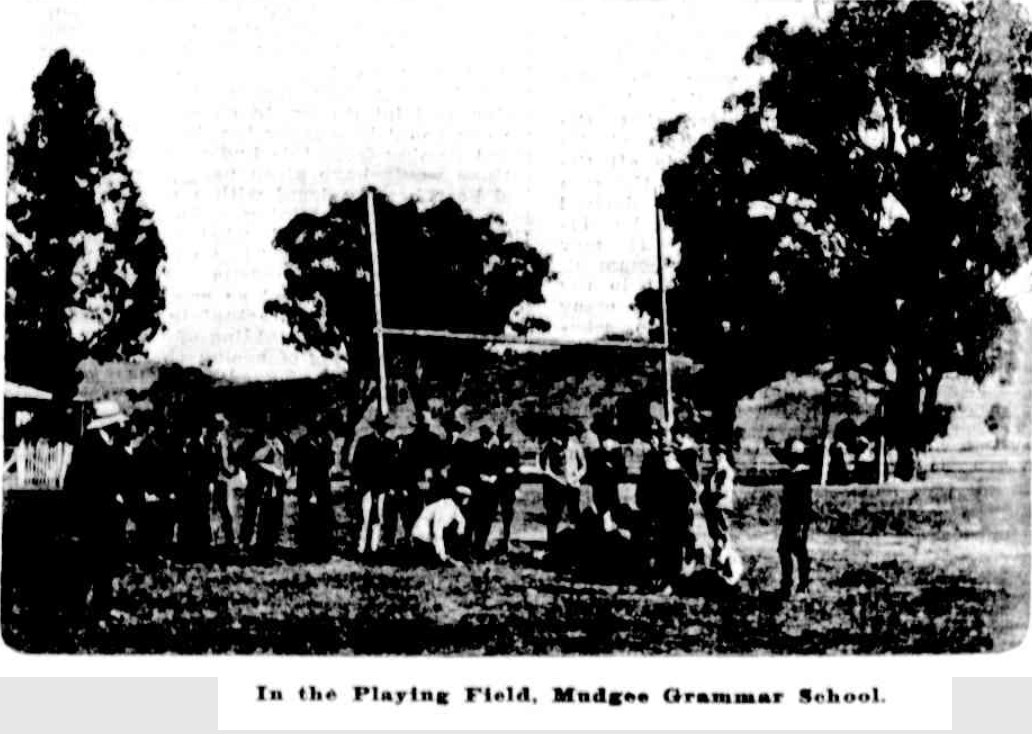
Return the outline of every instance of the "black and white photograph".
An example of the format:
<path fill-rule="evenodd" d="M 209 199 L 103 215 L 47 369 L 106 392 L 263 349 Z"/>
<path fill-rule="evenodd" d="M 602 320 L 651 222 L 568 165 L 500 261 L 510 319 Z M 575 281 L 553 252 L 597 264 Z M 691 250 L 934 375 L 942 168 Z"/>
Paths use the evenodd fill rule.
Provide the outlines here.
<path fill-rule="evenodd" d="M 22 2 L 12 3 L 3 81 L 6 141 L 3 478 L 0 632 L 8 649 L 37 655 L 816 656 L 987 654 L 1017 649 L 1029 632 L 1032 418 L 1032 0 L 653 0 L 298 2 Z"/>

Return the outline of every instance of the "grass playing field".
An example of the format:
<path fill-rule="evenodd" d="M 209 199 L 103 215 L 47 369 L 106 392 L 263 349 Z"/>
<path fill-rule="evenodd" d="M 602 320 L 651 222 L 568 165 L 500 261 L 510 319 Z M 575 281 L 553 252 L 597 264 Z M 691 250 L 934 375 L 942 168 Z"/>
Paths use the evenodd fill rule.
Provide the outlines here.
<path fill-rule="evenodd" d="M 738 588 L 731 593 L 704 579 L 690 582 L 667 598 L 633 582 L 596 582 L 545 566 L 534 556 L 541 539 L 539 485 L 528 484 L 520 491 L 513 552 L 506 557 L 461 568 L 424 569 L 397 557 L 366 564 L 352 557 L 350 499 L 339 494 L 339 555 L 318 563 L 304 562 L 288 547 L 277 558 L 260 564 L 232 555 L 194 563 L 170 558 L 128 563 L 118 578 L 115 605 L 118 612 L 103 628 L 81 622 L 58 608 L 70 561 L 60 539 L 47 541 L 45 532 L 9 532 L 16 521 L 24 531 L 34 515 L 8 493 L 5 516 L 3 634 L 8 645 L 24 651 L 306 653 L 405 654 L 804 653 L 809 654 L 970 652 L 1008 649 L 1021 642 L 1029 622 L 1029 497 L 1027 476 L 1018 481 L 1001 474 L 903 487 L 860 487 L 817 492 L 818 516 L 810 541 L 815 577 L 808 595 L 783 602 L 774 595 L 779 579 L 776 517 L 777 487 L 743 488 L 738 495 L 734 537 L 748 569 Z M 283 537 L 289 543 L 293 529 L 289 518 Z"/>

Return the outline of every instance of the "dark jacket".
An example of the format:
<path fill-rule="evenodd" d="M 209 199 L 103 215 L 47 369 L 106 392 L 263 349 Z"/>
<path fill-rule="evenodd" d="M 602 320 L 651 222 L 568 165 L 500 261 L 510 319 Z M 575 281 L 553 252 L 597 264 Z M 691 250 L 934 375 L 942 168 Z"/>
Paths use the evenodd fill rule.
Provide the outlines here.
<path fill-rule="evenodd" d="M 74 449 L 64 485 L 69 500 L 72 520 L 86 536 L 109 535 L 124 529 L 126 496 L 134 468 L 127 453 L 122 447 L 106 443 L 97 431 L 88 431 Z"/>
<path fill-rule="evenodd" d="M 781 507 L 781 522 L 784 527 L 792 527 L 806 525 L 812 520 L 813 511 L 812 504 L 812 490 L 813 484 L 812 471 L 807 465 L 799 465 L 794 469 L 788 472 L 785 477 Z"/>
<path fill-rule="evenodd" d="M 600 447 L 587 453 L 587 481 L 591 486 L 595 505 L 600 513 L 604 513 L 618 503 L 619 499 L 618 493 L 619 483 L 625 479 L 627 475 L 626 461 L 622 447 L 618 447 L 610 449 Z"/>
<path fill-rule="evenodd" d="M 663 451 L 652 451 L 645 457 L 636 497 L 639 508 L 645 515 L 665 524 L 690 526 L 692 519 L 692 506 L 696 499 L 696 485 L 681 466 L 677 464 L 673 467 L 668 466 Z"/>
<path fill-rule="evenodd" d="M 333 463 L 333 452 L 331 442 L 324 436 L 310 434 L 303 437 L 296 447 L 294 458 L 296 467 L 296 479 L 298 490 L 308 494 L 314 493 L 319 496 L 328 491 L 330 480 L 330 470 Z"/>
<path fill-rule="evenodd" d="M 396 482 L 398 450 L 395 441 L 374 432 L 366 434 L 359 438 L 355 448 L 351 464 L 351 474 L 353 482 L 362 490 L 384 491 L 392 488 Z"/>
<path fill-rule="evenodd" d="M 453 443 L 446 444 L 444 452 L 445 459 L 448 469 L 449 485 L 454 486 L 465 486 L 471 489 L 479 483 L 480 453 L 480 448 L 475 442 L 460 438 Z"/>
<path fill-rule="evenodd" d="M 412 432 L 402 437 L 399 448 L 398 465 L 398 475 L 400 480 L 410 488 L 425 480 L 429 471 L 431 479 L 437 476 L 444 461 L 444 440 L 439 436 L 427 428 L 418 428 Z"/>
<path fill-rule="evenodd" d="M 522 459 L 519 449 L 509 441 L 505 443 L 495 445 L 493 449 L 495 453 L 495 459 L 499 474 L 499 481 L 506 485 L 518 484 L 519 480 L 519 471 Z"/>

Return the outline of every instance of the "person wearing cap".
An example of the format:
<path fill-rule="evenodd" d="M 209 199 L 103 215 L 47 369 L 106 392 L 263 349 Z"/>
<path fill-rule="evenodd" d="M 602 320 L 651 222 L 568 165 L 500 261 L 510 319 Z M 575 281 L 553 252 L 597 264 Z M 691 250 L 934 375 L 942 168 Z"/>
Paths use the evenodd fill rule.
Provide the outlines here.
<path fill-rule="evenodd" d="M 84 602 L 92 614 L 104 615 L 111 611 L 113 581 L 124 554 L 126 523 L 126 498 L 130 489 L 128 482 L 132 474 L 124 431 L 128 418 L 115 401 L 101 401 L 94 405 L 95 417 L 87 424 L 85 432 L 73 452 L 64 487 L 70 502 L 80 549 L 76 561 L 81 564 Z"/>
<path fill-rule="evenodd" d="M 721 445 L 716 445 L 713 450 L 714 465 L 711 473 L 703 488 L 699 498 L 708 533 L 712 542 L 711 557 L 711 565 L 717 565 L 724 549 L 728 545 L 729 535 L 728 513 L 733 509 L 733 491 L 735 472 L 730 463 L 727 449 Z"/>
<path fill-rule="evenodd" d="M 377 413 L 369 424 L 371 430 L 359 438 L 355 446 L 351 464 L 351 476 L 361 499 L 362 523 L 357 549 L 359 554 L 379 551 L 384 543 L 385 522 L 390 511 L 389 494 L 395 482 L 397 470 L 397 446 L 387 435 L 390 424 L 385 414 Z"/>
<path fill-rule="evenodd" d="M 786 596 L 791 594 L 793 585 L 793 571 L 798 568 L 798 582 L 795 590 L 805 594 L 810 580 L 810 559 L 807 546 L 809 529 L 812 517 L 813 460 L 805 443 L 799 439 L 788 439 L 784 448 L 769 446 L 773 455 L 789 468 L 784 480 L 781 505 L 781 531 L 778 544 L 778 551 L 781 568 L 780 593 Z"/>
<path fill-rule="evenodd" d="M 463 564 L 454 558 L 448 547 L 455 537 L 464 535 L 466 530 L 466 522 L 463 512 L 472 493 L 467 486 L 454 486 L 450 494 L 442 490 L 444 496 L 428 505 L 420 514 L 413 526 L 411 537 L 416 557 L 424 562 L 459 565 Z M 440 481 L 447 481 L 446 477 Z"/>

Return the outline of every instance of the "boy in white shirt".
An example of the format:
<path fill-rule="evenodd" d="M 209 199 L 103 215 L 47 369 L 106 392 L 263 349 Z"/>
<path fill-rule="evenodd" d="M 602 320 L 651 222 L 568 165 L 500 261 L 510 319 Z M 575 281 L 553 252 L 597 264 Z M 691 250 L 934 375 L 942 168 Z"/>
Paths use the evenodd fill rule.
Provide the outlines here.
<path fill-rule="evenodd" d="M 449 553 L 445 543 L 452 531 L 459 536 L 464 535 L 466 523 L 462 510 L 468 503 L 471 492 L 466 486 L 457 486 L 452 496 L 446 496 L 425 507 L 414 524 L 412 531 L 413 546 L 420 557 L 461 566 L 461 562 L 455 559 Z"/>

